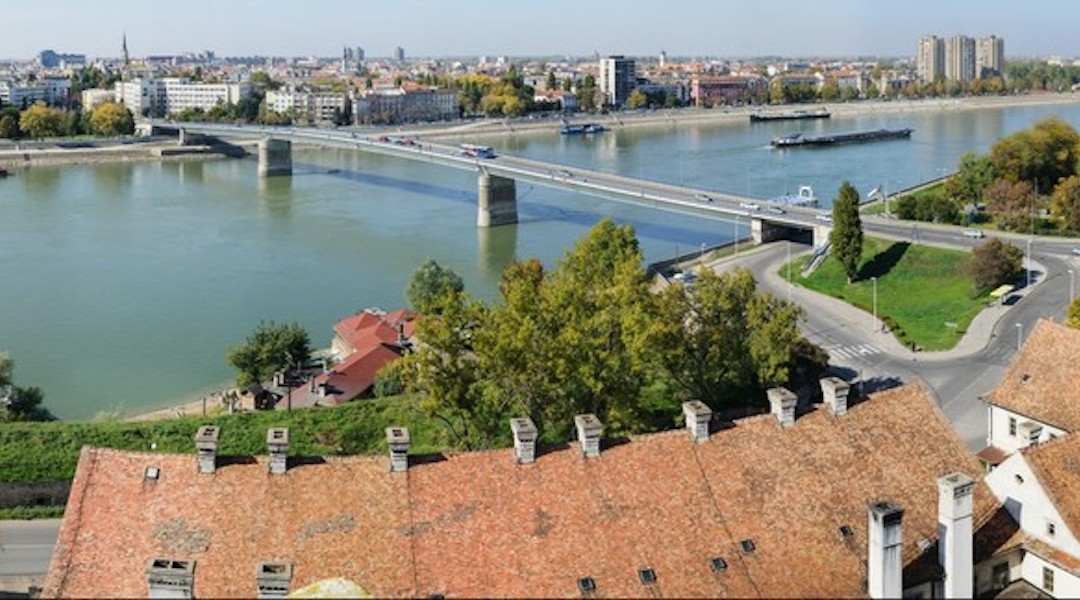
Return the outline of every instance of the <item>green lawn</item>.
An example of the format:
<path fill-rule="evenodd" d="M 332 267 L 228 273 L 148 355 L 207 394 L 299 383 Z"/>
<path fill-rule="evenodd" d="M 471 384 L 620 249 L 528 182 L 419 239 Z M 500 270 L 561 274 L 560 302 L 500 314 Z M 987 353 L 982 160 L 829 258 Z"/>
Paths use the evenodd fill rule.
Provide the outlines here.
<path fill-rule="evenodd" d="M 865 237 L 859 278 L 849 285 L 840 265 L 831 255 L 818 270 L 806 278 L 800 276 L 801 260 L 791 270 L 796 284 L 843 300 L 868 312 L 872 312 L 873 296 L 873 277 L 877 276 L 877 308 L 879 317 L 889 325 L 894 335 L 905 345 L 913 343 L 922 350 L 941 350 L 953 347 L 963 335 L 971 321 L 987 304 L 989 296 L 972 297 L 973 281 L 962 270 L 971 253 Z M 783 277 L 787 271 L 783 266 L 780 273 Z"/>
<path fill-rule="evenodd" d="M 289 426 L 291 442 L 290 455 L 374 454 L 386 452 L 385 428 L 389 426 L 409 427 L 413 454 L 433 453 L 444 449 L 442 426 L 419 411 L 417 400 L 409 396 L 352 402 L 341 407 L 244 413 L 240 414 L 133 422 L 84 422 L 8 423 L 0 427 L 0 481 L 44 481 L 67 480 L 73 477 L 81 448 L 85 445 L 122 449 L 148 451 L 153 442 L 158 452 L 195 453 L 193 438 L 199 425 L 215 424 L 221 427 L 219 453 L 223 455 L 266 455 L 266 432 L 270 427 Z"/>

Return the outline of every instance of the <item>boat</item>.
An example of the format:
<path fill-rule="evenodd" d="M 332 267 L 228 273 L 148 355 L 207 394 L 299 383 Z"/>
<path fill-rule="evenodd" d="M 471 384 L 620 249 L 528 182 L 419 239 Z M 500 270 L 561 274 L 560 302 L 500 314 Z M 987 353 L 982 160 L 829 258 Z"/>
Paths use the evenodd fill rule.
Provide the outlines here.
<path fill-rule="evenodd" d="M 867 131 L 831 134 L 816 136 L 807 136 L 797 133 L 773 139 L 770 143 L 774 148 L 784 148 L 802 146 L 820 146 L 850 143 L 858 143 L 891 139 L 905 139 L 910 137 L 913 130 L 909 128 L 891 130 L 883 129 Z"/>
<path fill-rule="evenodd" d="M 818 199 L 810 185 L 801 185 L 796 194 L 787 194 L 771 199 L 770 203 L 813 208 L 818 207 Z"/>
<path fill-rule="evenodd" d="M 6 178 L 10 174 L 5 168 L 1 167 L 0 168 L 0 178 Z"/>
<path fill-rule="evenodd" d="M 787 112 L 776 112 L 772 113 L 764 112 L 757 112 L 749 115 L 750 122 L 760 122 L 782 120 L 821 119 L 827 119 L 831 117 L 831 113 L 827 110 L 822 109 L 813 111 L 799 110 Z"/>
<path fill-rule="evenodd" d="M 560 131 L 560 133 L 564 135 L 586 134 L 603 133 L 607 128 L 600 124 L 594 123 L 578 124 L 574 125 L 564 122 Z"/>

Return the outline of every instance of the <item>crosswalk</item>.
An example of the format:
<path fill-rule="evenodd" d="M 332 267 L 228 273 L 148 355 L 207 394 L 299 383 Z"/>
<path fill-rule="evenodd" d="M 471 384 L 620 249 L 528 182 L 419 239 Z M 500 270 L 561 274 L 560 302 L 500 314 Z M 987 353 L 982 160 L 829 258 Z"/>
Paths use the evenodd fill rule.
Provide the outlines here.
<path fill-rule="evenodd" d="M 841 345 L 832 346 L 824 348 L 832 358 L 842 360 L 849 360 L 857 358 L 870 356 L 882 353 L 882 349 L 872 344 L 860 344 L 856 345 L 849 345 L 845 346 Z"/>

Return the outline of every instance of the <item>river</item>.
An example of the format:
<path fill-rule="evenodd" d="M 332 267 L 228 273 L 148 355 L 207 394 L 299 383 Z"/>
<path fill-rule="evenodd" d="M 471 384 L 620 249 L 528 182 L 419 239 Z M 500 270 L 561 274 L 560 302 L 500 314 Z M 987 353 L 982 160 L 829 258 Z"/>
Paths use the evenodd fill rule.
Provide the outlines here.
<path fill-rule="evenodd" d="M 105 412 L 140 412 L 193 399 L 227 385 L 233 374 L 223 359 L 228 346 L 241 342 L 260 321 L 297 322 L 308 330 L 316 347 L 328 345 L 335 321 L 366 307 L 398 308 L 411 271 L 430 256 L 461 274 L 473 295 L 494 298 L 501 269 L 516 257 L 537 257 L 550 264 L 606 214 L 635 226 L 648 261 L 731 240 L 745 225 L 676 215 L 519 182 L 519 225 L 485 230 L 476 228 L 476 176 L 471 173 L 350 151 L 329 149 L 296 151 L 293 177 L 258 179 L 254 160 L 104 164 L 32 168 L 0 182 L 0 347 L 14 355 L 16 384 L 43 388 L 47 407 L 63 419 L 84 419 Z M 612 131 L 596 136 L 560 136 L 553 131 L 483 140 L 499 150 L 535 158 L 766 199 L 810 183 L 827 205 L 843 180 L 849 180 L 863 193 L 880 184 L 895 191 L 949 172 L 964 151 L 986 151 L 994 141 L 1052 113 L 1080 128 L 1078 104 L 864 115 L 803 122 L 672 124 Z M 776 151 L 767 146 L 770 138 L 799 130 L 816 133 L 877 128 L 913 127 L 912 139 L 829 148 Z"/>

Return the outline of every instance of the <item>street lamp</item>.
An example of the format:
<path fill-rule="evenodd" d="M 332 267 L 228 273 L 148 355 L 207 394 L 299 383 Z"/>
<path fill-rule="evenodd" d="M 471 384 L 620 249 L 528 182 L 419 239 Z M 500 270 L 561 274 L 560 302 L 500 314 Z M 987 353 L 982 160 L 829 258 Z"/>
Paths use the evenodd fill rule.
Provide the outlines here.
<path fill-rule="evenodd" d="M 873 325 L 875 332 L 881 329 L 880 328 L 878 323 L 877 312 L 877 276 L 872 277 L 873 289 Z"/>
<path fill-rule="evenodd" d="M 1074 272 L 1071 268 L 1068 271 L 1070 278 L 1070 293 L 1068 302 L 1070 305 L 1075 297 L 1075 283 Z"/>
<path fill-rule="evenodd" d="M 1030 288 L 1031 284 L 1032 271 L 1031 266 L 1031 255 L 1032 239 L 1029 238 L 1027 241 L 1027 287 Z"/>
<path fill-rule="evenodd" d="M 1022 334 L 1023 328 L 1021 323 L 1016 323 L 1015 325 L 1017 329 L 1018 334 L 1017 341 L 1017 351 L 1019 351 L 1021 347 L 1022 343 Z"/>

